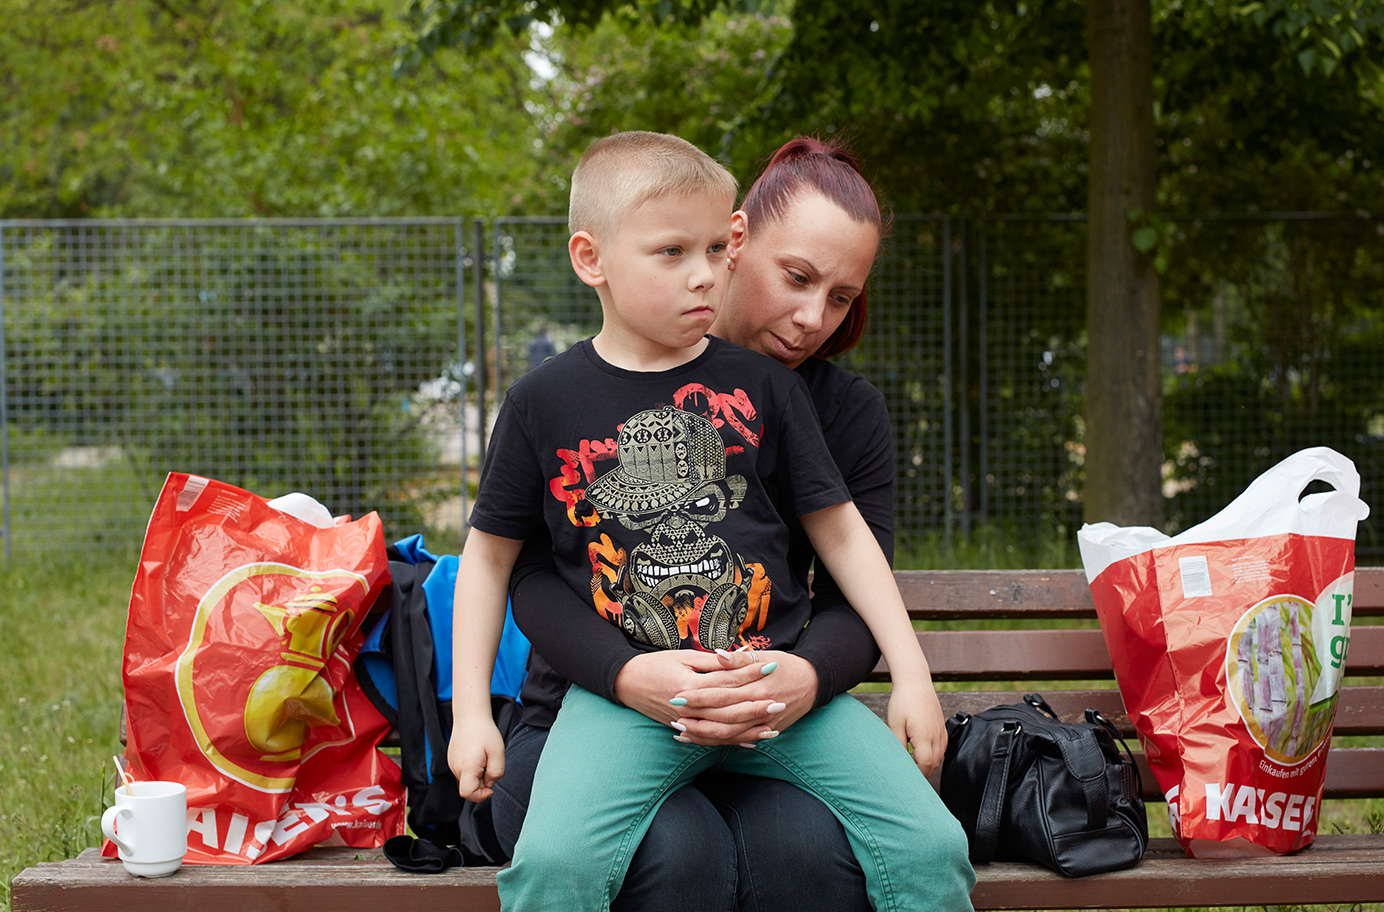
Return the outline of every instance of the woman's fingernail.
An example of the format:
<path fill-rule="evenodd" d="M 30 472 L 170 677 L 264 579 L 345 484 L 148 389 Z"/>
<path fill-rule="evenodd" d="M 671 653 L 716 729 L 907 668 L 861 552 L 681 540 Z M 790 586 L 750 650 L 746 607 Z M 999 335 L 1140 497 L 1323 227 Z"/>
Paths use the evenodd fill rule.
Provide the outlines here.
<path fill-rule="evenodd" d="M 669 724 L 677 730 L 684 733 L 688 730 L 685 725 L 676 721 L 674 721 Z"/>
<path fill-rule="evenodd" d="M 739 742 L 741 747 L 750 749 L 754 749 L 758 746 L 756 744 L 749 742 Z"/>
<path fill-rule="evenodd" d="M 675 706 L 685 706 L 689 703 L 686 698 L 678 697 L 674 697 L 669 700 L 669 704 Z"/>
<path fill-rule="evenodd" d="M 762 675 L 768 675 L 777 668 L 777 662 L 769 662 L 762 667 L 761 672 Z"/>
<path fill-rule="evenodd" d="M 727 660 L 731 660 L 734 654 L 723 648 L 716 648 L 715 653 L 722 658 Z"/>
<path fill-rule="evenodd" d="M 760 740 L 766 740 L 774 738 L 778 736 L 780 732 L 776 730 L 766 730 L 759 735 Z"/>
<path fill-rule="evenodd" d="M 690 740 L 684 734 L 679 734 L 674 737 L 673 741 L 674 740 L 681 743 L 690 743 Z"/>
<path fill-rule="evenodd" d="M 786 704 L 781 702 L 771 703 L 767 708 L 768 713 L 772 714 L 784 711 L 786 708 Z"/>

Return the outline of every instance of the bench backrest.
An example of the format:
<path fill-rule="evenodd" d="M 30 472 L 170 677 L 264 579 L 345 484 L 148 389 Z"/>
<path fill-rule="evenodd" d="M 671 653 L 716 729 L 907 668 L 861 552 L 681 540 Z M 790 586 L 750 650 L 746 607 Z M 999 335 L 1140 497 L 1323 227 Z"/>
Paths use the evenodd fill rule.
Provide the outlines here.
<path fill-rule="evenodd" d="M 1083 570 L 964 571 L 956 570 L 896 571 L 896 578 L 912 617 L 921 623 L 919 635 L 946 712 L 979 712 L 998 704 L 1018 702 L 1022 693 L 1039 691 L 1064 720 L 1079 720 L 1085 707 L 1096 708 L 1128 734 L 1134 732 L 1113 681 L 1113 672 Z M 1335 736 L 1367 736 L 1363 746 L 1333 746 L 1328 756 L 1325 797 L 1384 797 L 1384 686 L 1357 682 L 1360 677 L 1384 675 L 1384 586 L 1384 567 L 1356 568 L 1351 638 L 1334 730 Z M 1162 798 L 1145 766 L 1144 784 L 1147 798 Z M 887 669 L 882 662 L 874 678 L 887 681 Z M 873 706 L 881 702 L 878 697 L 866 697 Z M 1032 621 L 1048 622 L 1035 630 Z"/>

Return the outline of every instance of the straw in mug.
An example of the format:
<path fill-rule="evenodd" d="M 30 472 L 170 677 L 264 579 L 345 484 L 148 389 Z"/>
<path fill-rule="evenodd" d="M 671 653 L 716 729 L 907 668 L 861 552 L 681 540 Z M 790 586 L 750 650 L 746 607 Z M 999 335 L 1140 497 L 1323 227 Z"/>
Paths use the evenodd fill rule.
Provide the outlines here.
<path fill-rule="evenodd" d="M 119 778 L 124 785 L 128 788 L 133 785 L 133 779 L 121 763 L 117 754 L 112 757 L 115 764 Z"/>

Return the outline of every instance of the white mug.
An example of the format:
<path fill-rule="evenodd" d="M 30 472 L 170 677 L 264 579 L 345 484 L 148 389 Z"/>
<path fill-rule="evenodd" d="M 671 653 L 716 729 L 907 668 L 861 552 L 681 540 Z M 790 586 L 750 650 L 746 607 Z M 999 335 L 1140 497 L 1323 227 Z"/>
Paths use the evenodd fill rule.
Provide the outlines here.
<path fill-rule="evenodd" d="M 127 871 L 133 875 L 150 878 L 167 876 L 178 870 L 187 851 L 187 818 L 186 787 L 180 783 L 164 781 L 145 781 L 122 786 L 115 790 L 115 805 L 107 809 L 102 816 L 102 831 L 118 848 L 118 854 Z"/>

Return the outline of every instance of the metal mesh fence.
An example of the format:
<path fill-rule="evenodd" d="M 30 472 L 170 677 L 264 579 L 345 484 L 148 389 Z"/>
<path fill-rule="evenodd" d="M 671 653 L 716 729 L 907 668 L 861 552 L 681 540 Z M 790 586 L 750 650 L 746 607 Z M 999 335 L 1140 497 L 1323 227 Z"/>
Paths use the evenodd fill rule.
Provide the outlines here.
<path fill-rule="evenodd" d="M 0 301 L 4 330 L 4 488 L 9 550 L 58 545 L 71 548 L 136 546 L 165 474 L 173 470 L 205 475 L 269 496 L 303 490 L 340 515 L 378 510 L 391 532 L 462 530 L 459 388 L 451 381 L 461 341 L 461 222 L 450 220 L 336 222 L 0 222 Z"/>
<path fill-rule="evenodd" d="M 463 304 L 468 263 L 461 220 L 81 222 L 0 222 L 0 462 L 7 549 L 135 546 L 166 471 L 211 475 L 268 496 L 301 489 L 343 514 L 379 510 L 391 532 L 425 531 L 442 548 L 459 546 L 467 503 L 459 466 L 479 462 L 478 440 L 463 431 L 483 427 L 505 387 L 535 361 L 599 329 L 597 296 L 570 271 L 563 219 L 495 219 L 476 317 Z M 842 363 L 868 377 L 884 392 L 895 423 L 899 542 L 988 524 L 1020 539 L 1074 534 L 1081 517 L 1086 225 L 1083 219 L 899 217 L 871 281 L 871 328 Z M 1366 501 L 1384 510 L 1384 299 L 1384 223 L 1364 215 L 1170 218 L 1159 247 L 1163 334 L 1166 528 L 1171 532 L 1211 517 L 1266 468 L 1299 448 L 1326 444 L 1355 459 Z M 1360 528 L 1360 555 L 1384 554 L 1375 519 Z"/>
<path fill-rule="evenodd" d="M 973 328 L 977 363 L 968 383 L 976 404 L 976 430 L 967 443 L 974 447 L 976 469 L 967 505 L 976 521 L 1055 534 L 1073 535 L 1080 524 L 1081 421 L 1085 367 L 1085 221 L 1061 218 L 980 220 L 973 233 L 978 264 L 977 306 L 964 317 Z"/>
<path fill-rule="evenodd" d="M 944 217 L 899 216 L 870 280 L 868 328 L 855 349 L 838 359 L 842 365 L 869 378 L 887 399 L 894 430 L 897 472 L 896 493 L 896 527 L 900 548 L 908 548 L 916 537 L 930 533 L 949 533 L 954 514 L 952 488 L 954 475 L 953 364 L 952 326 L 953 318 L 951 221 Z"/>

